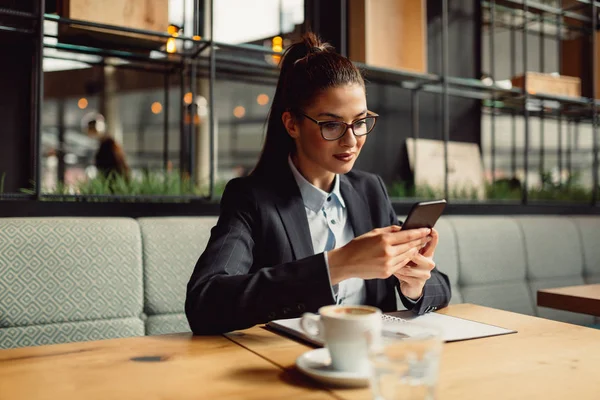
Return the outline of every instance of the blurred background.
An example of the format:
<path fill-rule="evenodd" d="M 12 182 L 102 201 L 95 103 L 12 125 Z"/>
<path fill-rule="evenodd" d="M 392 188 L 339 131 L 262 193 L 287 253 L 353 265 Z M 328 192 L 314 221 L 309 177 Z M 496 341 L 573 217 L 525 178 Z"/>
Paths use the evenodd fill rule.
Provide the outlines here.
<path fill-rule="evenodd" d="M 0 199 L 16 201 L 77 201 L 190 202 L 215 204 L 228 180 L 249 173 L 258 159 L 265 132 L 265 123 L 278 76 L 277 64 L 285 48 L 309 29 L 316 32 L 359 65 L 366 75 L 369 108 L 381 116 L 355 167 L 382 175 L 395 204 L 410 204 L 418 199 L 443 197 L 470 207 L 501 203 L 503 207 L 544 205 L 597 207 L 598 193 L 598 45 L 597 2 L 580 0 L 258 0 L 250 2 L 241 0 L 58 0 L 52 1 L 0 0 L 0 122 Z"/>

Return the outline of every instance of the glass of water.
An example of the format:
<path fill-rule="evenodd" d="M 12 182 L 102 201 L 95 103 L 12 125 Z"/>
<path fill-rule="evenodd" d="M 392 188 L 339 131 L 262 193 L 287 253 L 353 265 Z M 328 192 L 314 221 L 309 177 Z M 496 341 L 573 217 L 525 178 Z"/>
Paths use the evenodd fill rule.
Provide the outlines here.
<path fill-rule="evenodd" d="M 436 391 L 443 340 L 441 330 L 433 327 L 407 322 L 406 327 L 402 329 L 403 337 L 390 339 L 385 334 L 380 344 L 372 348 L 369 355 L 371 370 L 371 391 L 375 400 L 430 400 L 436 398 Z"/>

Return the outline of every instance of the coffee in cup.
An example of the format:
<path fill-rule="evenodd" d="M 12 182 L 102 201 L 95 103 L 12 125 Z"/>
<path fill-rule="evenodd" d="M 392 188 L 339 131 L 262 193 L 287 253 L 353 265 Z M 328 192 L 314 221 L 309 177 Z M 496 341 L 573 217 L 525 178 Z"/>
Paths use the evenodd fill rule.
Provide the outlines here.
<path fill-rule="evenodd" d="M 332 305 L 319 308 L 319 314 L 305 313 L 301 320 L 301 327 L 308 335 L 324 342 L 329 351 L 332 363 L 332 368 L 339 371 L 367 373 L 369 369 L 368 351 L 373 345 L 378 345 L 381 339 L 381 329 L 382 325 L 381 310 L 375 307 L 359 305 Z"/>

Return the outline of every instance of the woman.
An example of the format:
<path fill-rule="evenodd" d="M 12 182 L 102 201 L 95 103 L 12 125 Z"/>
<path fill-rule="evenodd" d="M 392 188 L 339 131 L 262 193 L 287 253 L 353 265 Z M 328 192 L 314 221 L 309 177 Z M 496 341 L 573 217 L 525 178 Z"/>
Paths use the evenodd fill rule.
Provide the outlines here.
<path fill-rule="evenodd" d="M 396 289 L 406 308 L 420 314 L 448 305 L 451 293 L 448 278 L 436 269 L 433 257 L 438 238 L 437 231 L 425 229 L 402 231 L 380 177 L 351 169 L 378 117 L 367 110 L 364 81 L 359 70 L 346 58 L 334 52 L 330 45 L 322 43 L 311 33 L 300 43 L 293 44 L 286 52 L 281 62 L 281 72 L 269 116 L 266 137 L 261 157 L 251 176 L 230 180 L 222 197 L 220 216 L 205 250 L 195 268 L 187 288 L 186 315 L 195 334 L 216 334 L 249 327 L 275 319 L 296 317 L 327 304 L 370 304 L 388 312 L 396 309 Z"/>

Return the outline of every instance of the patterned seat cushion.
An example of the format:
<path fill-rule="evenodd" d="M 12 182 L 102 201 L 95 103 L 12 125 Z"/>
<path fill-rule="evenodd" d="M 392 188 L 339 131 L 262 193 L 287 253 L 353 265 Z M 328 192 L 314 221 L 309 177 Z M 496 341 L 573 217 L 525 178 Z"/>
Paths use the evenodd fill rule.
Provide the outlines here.
<path fill-rule="evenodd" d="M 183 313 L 178 313 L 176 314 L 166 314 L 149 316 L 146 322 L 146 335 L 156 335 L 186 332 L 192 332 L 185 314 Z"/>
<path fill-rule="evenodd" d="M 142 320 L 137 317 L 119 319 L 60 323 L 55 324 L 24 326 L 0 329 L 0 348 L 4 349 L 17 347 L 56 344 L 83 341 L 87 341 L 127 337 L 144 335 L 144 325 Z"/>

